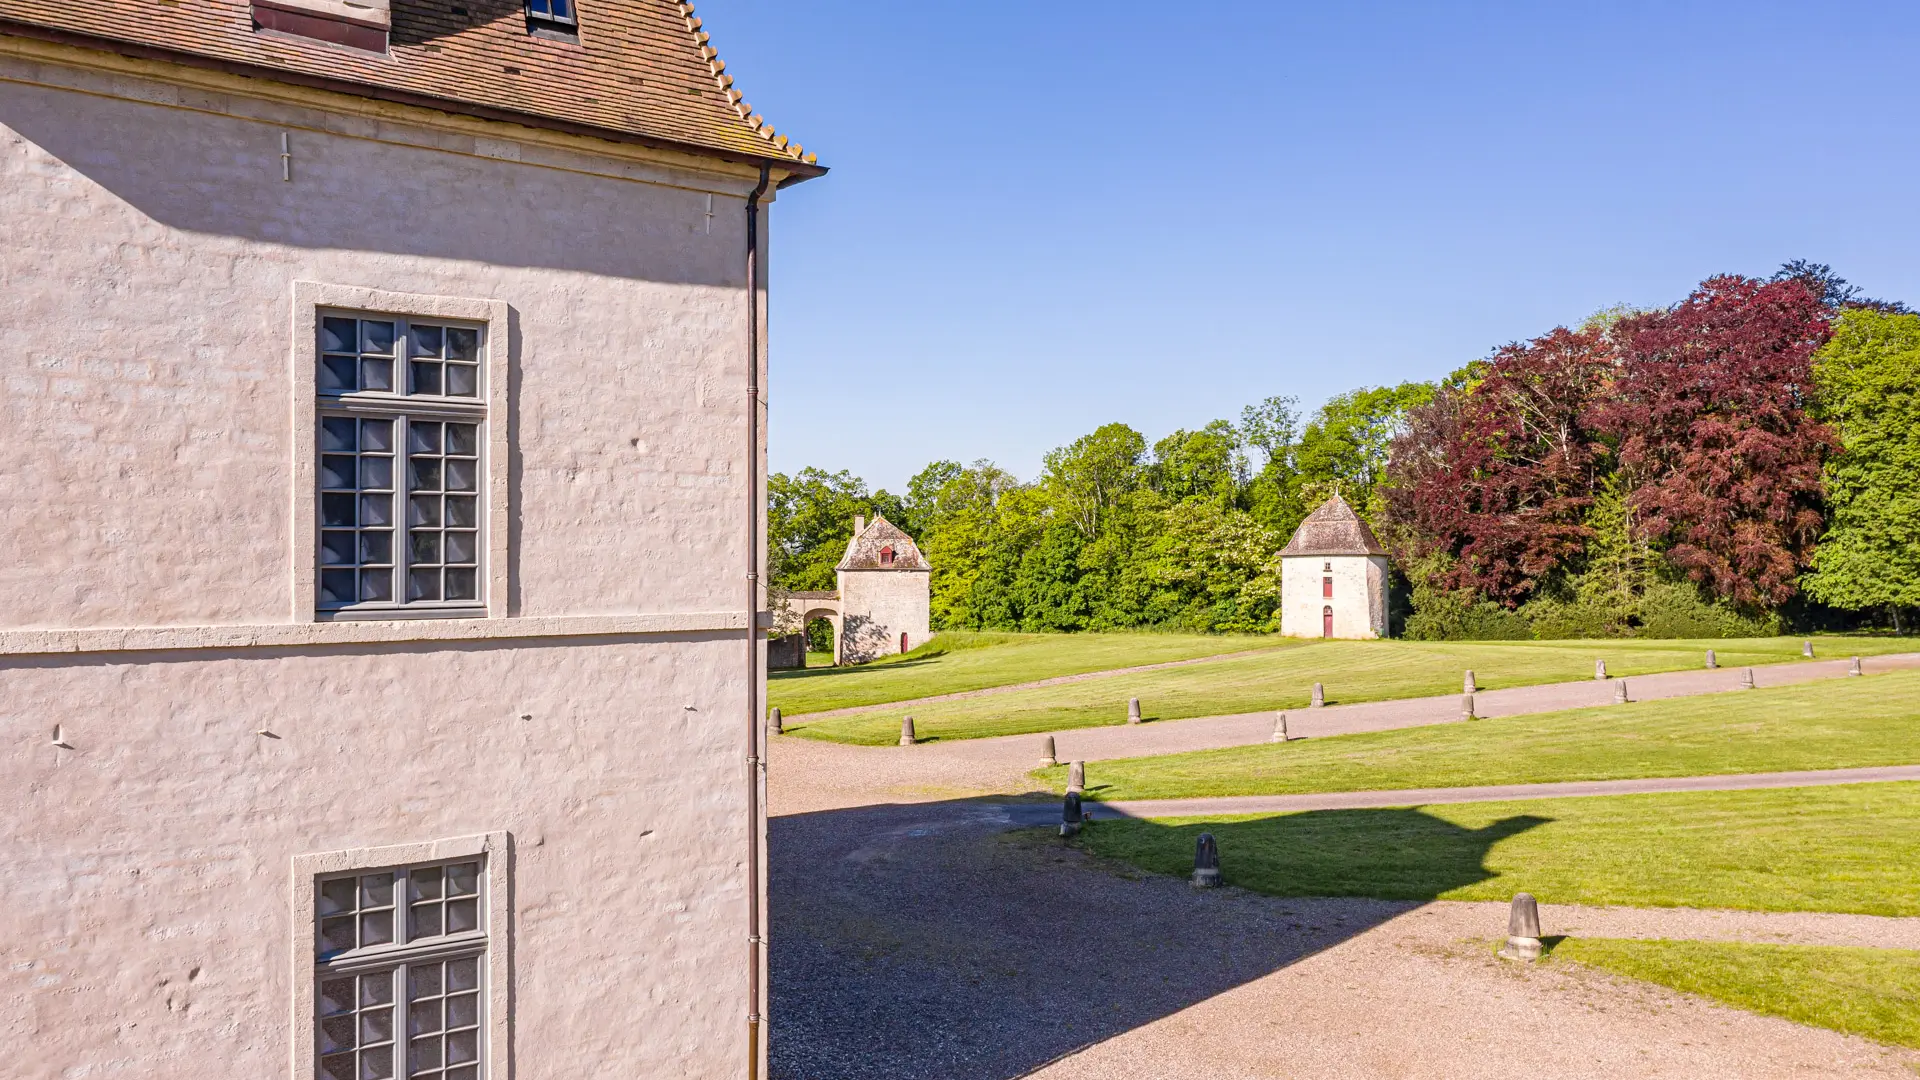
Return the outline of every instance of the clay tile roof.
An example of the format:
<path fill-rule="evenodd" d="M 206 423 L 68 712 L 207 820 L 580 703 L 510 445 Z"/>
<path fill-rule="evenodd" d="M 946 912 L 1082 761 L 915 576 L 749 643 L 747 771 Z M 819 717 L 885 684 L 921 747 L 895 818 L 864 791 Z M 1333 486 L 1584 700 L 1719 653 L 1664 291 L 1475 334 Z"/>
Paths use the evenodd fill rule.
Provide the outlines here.
<path fill-rule="evenodd" d="M 384 54 L 256 28 L 250 0 L 0 0 L 0 34 L 25 35 L 199 65 L 514 122 L 777 165 L 801 179 L 825 172 L 801 146 L 778 133 L 743 100 L 689 4 L 666 0 L 587 0 L 578 8 L 578 42 L 530 34 L 523 0 L 390 0 L 389 51 Z"/>
<path fill-rule="evenodd" d="M 1319 506 L 1303 521 L 1281 553 L 1281 557 L 1343 555 L 1387 555 L 1367 525 L 1340 496 L 1336 495 Z"/>
<path fill-rule="evenodd" d="M 863 531 L 850 539 L 845 553 L 835 570 L 893 569 L 898 570 L 930 570 L 930 566 L 911 537 L 882 517 L 877 516 Z M 894 560 L 891 567 L 882 567 L 879 554 L 886 546 L 894 550 Z"/>

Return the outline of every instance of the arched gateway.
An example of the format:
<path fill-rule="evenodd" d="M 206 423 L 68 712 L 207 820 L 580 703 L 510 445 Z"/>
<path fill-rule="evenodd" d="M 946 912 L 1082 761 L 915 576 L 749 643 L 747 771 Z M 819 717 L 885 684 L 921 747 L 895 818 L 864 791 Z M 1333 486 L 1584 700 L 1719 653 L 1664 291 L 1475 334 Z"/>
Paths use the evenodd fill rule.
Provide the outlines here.
<path fill-rule="evenodd" d="M 769 647 L 769 668 L 804 667 L 805 642 L 786 643 L 815 619 L 825 619 L 833 626 L 835 664 L 856 663 L 907 651 L 930 638 L 930 566 L 913 539 L 881 516 L 870 522 L 856 517 L 854 533 L 835 571 L 839 588 L 832 591 L 795 592 L 775 596 L 775 640 Z"/>

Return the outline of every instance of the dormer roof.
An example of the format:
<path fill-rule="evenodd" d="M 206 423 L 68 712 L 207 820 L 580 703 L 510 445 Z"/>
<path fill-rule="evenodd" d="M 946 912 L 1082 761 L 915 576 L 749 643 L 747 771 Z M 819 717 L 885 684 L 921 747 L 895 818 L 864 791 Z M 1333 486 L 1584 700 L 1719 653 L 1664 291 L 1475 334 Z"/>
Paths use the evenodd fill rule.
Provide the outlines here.
<path fill-rule="evenodd" d="M 1372 555 L 1383 556 L 1387 554 L 1367 525 L 1341 496 L 1336 494 L 1318 507 L 1303 521 L 1281 553 L 1281 557 L 1349 555 Z"/>
<path fill-rule="evenodd" d="M 872 570 L 928 571 L 930 566 L 911 537 L 882 517 L 877 516 L 851 538 L 842 559 L 836 567 L 837 571 Z M 881 560 L 882 550 L 890 547 L 894 553 L 891 566 L 883 565 Z"/>

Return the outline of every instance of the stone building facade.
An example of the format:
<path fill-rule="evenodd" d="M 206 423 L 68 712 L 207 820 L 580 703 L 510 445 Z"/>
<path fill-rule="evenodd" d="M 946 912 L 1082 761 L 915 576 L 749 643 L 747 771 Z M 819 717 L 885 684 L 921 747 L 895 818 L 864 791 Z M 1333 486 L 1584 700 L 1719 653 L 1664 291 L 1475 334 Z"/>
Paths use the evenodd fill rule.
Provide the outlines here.
<path fill-rule="evenodd" d="M 930 626 L 930 564 L 911 537 L 879 515 L 871 523 L 856 517 L 852 536 L 836 569 L 837 590 L 787 593 L 782 599 L 783 610 L 776 615 L 776 631 L 791 635 L 804 633 L 804 627 L 815 619 L 826 619 L 833 628 L 835 663 L 857 663 L 906 652 L 924 643 L 933 635 Z"/>
<path fill-rule="evenodd" d="M 184 0 L 0 1 L 0 431 L 0 732 L 1 1027 L 12 1043 L 8 1076 L 432 1076 L 447 1080 L 574 1076 L 756 1076 L 765 1068 L 765 831 L 760 723 L 764 473 L 764 236 L 775 190 L 824 171 L 740 103 L 689 6 L 654 0 L 448 7 L 416 0 Z"/>
<path fill-rule="evenodd" d="M 1388 562 L 1385 551 L 1366 524 L 1338 494 L 1319 506 L 1304 520 L 1282 552 L 1282 634 L 1293 637 L 1362 639 L 1385 637 L 1388 629 Z"/>

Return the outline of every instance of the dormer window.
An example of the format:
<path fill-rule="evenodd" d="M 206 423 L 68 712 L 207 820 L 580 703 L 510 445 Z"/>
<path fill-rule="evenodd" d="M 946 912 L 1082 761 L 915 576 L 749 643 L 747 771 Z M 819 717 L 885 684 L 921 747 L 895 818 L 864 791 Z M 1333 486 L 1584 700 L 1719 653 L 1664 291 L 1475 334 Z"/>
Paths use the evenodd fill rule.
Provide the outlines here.
<path fill-rule="evenodd" d="M 893 567 L 895 560 L 895 554 L 894 550 L 890 545 L 882 548 L 879 554 L 879 564 L 883 567 Z"/>
<path fill-rule="evenodd" d="M 572 33 L 576 31 L 577 21 L 573 0 L 526 0 L 526 11 L 530 29 L 548 29 Z"/>
<path fill-rule="evenodd" d="M 287 35 L 378 53 L 387 52 L 390 23 L 390 0 L 256 0 L 252 5 L 252 22 L 254 30 Z"/>

